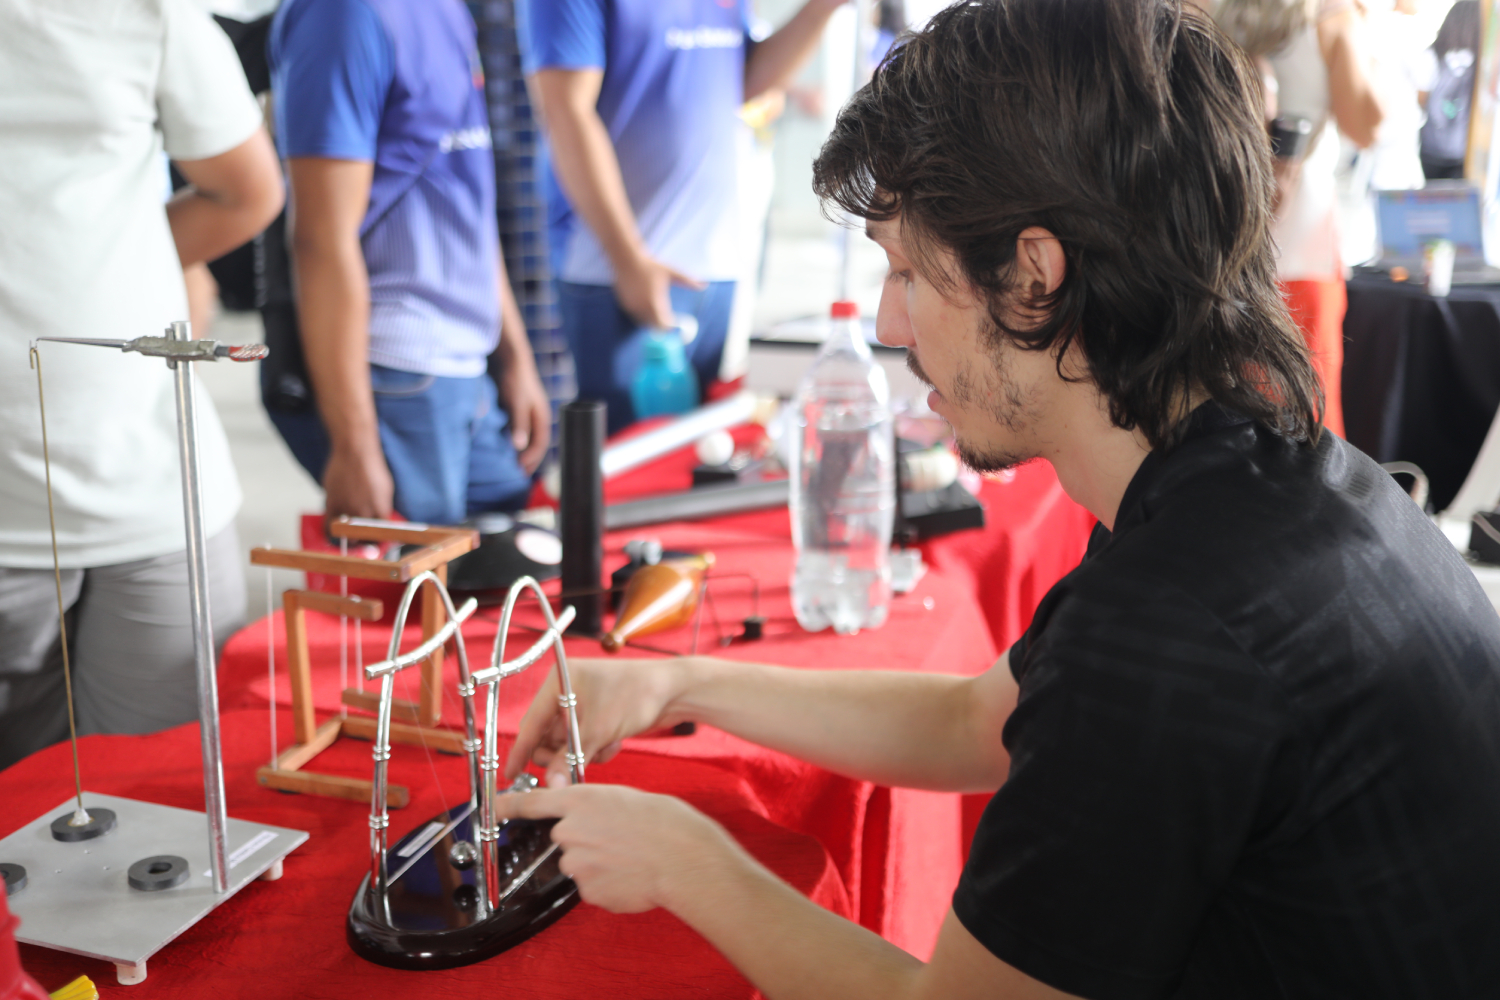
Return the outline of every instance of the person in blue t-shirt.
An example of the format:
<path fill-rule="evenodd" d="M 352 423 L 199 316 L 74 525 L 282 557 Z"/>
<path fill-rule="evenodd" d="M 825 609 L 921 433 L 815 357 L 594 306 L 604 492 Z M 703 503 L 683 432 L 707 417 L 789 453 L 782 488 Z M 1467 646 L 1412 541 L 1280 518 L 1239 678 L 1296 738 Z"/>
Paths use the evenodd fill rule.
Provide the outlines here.
<path fill-rule="evenodd" d="M 285 0 L 275 18 L 269 43 L 278 143 L 289 168 L 293 205 L 291 238 L 303 348 L 318 403 L 317 412 L 270 414 L 300 462 L 325 486 L 328 515 L 388 516 L 393 509 L 416 522 L 455 523 L 476 512 L 520 508 L 549 441 L 550 410 L 499 253 L 492 149 L 474 23 L 460 0 Z M 500 372 L 498 386 L 488 373 L 492 354 Z"/>
<path fill-rule="evenodd" d="M 736 174 L 736 114 L 741 104 L 766 90 L 784 86 L 814 48 L 828 19 L 844 0 L 809 0 L 785 26 L 762 42 L 749 42 L 747 0 L 518 0 L 525 69 L 532 82 L 552 148 L 553 167 L 578 217 L 571 226 L 560 275 L 560 310 L 563 329 L 574 354 L 580 395 L 607 401 L 612 432 L 634 419 L 628 389 L 649 329 L 675 327 L 674 314 L 695 316 L 699 332 L 687 351 L 702 386 L 716 378 L 727 330 L 735 276 L 741 271 Z"/>

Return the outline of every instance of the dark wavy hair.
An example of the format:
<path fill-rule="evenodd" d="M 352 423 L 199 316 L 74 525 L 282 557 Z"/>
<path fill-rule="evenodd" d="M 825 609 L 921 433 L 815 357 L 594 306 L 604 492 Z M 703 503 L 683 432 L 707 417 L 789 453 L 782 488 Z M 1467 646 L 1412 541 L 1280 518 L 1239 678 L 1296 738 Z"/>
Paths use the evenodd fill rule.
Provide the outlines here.
<path fill-rule="evenodd" d="M 967 0 L 942 10 L 922 32 L 906 37 L 842 111 L 813 168 L 818 197 L 866 220 L 899 220 L 902 238 L 924 275 L 945 288 L 962 279 L 988 301 L 994 334 L 1029 350 L 1055 350 L 1060 375 L 1065 350 L 1076 340 L 1116 425 L 1141 431 L 1154 448 L 1170 447 L 1182 437 L 1189 394 L 1195 389 L 1294 440 L 1313 442 L 1319 436 L 1322 396 L 1305 344 L 1279 293 L 1271 232 L 1274 177 L 1257 76 L 1251 63 L 1205 14 L 1178 0 Z M 1012 287 L 1017 237 L 1028 226 L 1041 226 L 1059 238 L 1067 261 L 1066 277 L 1051 296 Z M 1017 311 L 1041 319 L 1023 330 L 1007 324 Z M 950 251 L 960 274 L 939 265 L 935 249 Z"/>

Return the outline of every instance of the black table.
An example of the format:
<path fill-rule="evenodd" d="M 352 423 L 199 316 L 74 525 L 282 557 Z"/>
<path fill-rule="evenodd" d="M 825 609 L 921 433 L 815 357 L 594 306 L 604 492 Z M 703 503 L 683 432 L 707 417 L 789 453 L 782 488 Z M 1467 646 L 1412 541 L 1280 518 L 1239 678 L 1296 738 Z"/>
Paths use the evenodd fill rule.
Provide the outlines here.
<path fill-rule="evenodd" d="M 1455 286 L 1447 299 L 1432 298 L 1416 283 L 1394 283 L 1382 275 L 1357 275 L 1348 282 L 1348 310 L 1344 321 L 1345 351 L 1342 379 L 1344 418 L 1348 440 L 1380 462 L 1409 461 L 1421 467 L 1430 479 L 1432 509 L 1442 511 L 1456 494 L 1475 459 L 1500 404 L 1500 286 Z"/>

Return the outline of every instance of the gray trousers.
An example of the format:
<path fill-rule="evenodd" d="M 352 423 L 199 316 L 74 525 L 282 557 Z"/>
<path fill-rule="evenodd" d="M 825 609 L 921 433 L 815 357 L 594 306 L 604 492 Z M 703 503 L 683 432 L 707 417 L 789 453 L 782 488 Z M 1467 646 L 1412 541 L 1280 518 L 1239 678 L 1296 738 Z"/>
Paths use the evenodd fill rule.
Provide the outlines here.
<path fill-rule="evenodd" d="M 153 558 L 81 570 L 65 570 L 61 573 L 78 735 L 101 733 L 149 734 L 199 717 L 185 550 Z M 0 568 L 0 769 L 69 736 L 55 584 L 52 570 Z M 246 600 L 237 533 L 232 525 L 207 541 L 212 627 L 219 646 L 244 623 Z"/>

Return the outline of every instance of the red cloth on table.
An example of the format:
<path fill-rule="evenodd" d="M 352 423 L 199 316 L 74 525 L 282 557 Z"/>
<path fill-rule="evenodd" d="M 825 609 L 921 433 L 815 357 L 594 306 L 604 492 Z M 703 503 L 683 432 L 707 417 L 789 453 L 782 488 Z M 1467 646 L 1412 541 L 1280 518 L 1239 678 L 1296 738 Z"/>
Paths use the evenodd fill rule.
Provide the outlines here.
<path fill-rule="evenodd" d="M 1299 280 L 1281 282 L 1283 295 L 1294 320 L 1302 331 L 1311 355 L 1311 359 L 1324 393 L 1324 426 L 1341 437 L 1345 434 L 1341 396 L 1343 356 L 1343 321 L 1347 306 L 1347 290 L 1343 279 L 1330 280 Z"/>
<path fill-rule="evenodd" d="M 861 923 L 925 958 L 929 954 L 962 865 L 961 804 L 957 795 L 888 789 L 846 778 L 705 727 L 692 737 L 638 739 L 629 745 L 643 755 L 707 762 L 744 781 L 774 823 L 814 837 L 828 850 Z M 699 651 L 724 657 L 830 669 L 902 669 L 933 673 L 979 674 L 993 663 L 997 653 L 971 583 L 965 576 L 931 572 L 912 593 L 894 599 L 886 625 L 854 636 L 803 632 L 792 614 L 788 592 L 793 560 L 787 513 L 784 509 L 607 535 L 606 573 L 625 561 L 621 548 L 629 538 L 649 534 L 670 549 L 715 552 L 718 583 L 709 585 L 713 608 L 727 636 L 754 608 L 752 580 L 734 573 L 749 573 L 760 583 L 759 613 L 766 618 L 763 641 L 719 647 L 712 615 L 704 610 Z M 258 708 L 269 701 L 266 620 L 248 626 L 228 643 L 221 659 L 220 699 L 226 708 Z M 339 619 L 309 611 L 307 618 L 315 703 L 321 714 L 338 709 L 340 688 Z M 507 742 L 544 674 L 536 669 L 503 684 L 500 721 Z M 490 663 L 499 609 L 487 607 L 464 626 L 469 661 L 476 667 Z M 382 622 L 362 626 L 363 663 L 385 658 L 390 629 Z M 279 612 L 269 622 L 278 659 L 277 704 L 291 706 L 284 674 L 284 626 Z M 692 628 L 646 636 L 642 642 L 674 654 L 691 652 Z M 445 658 L 445 721 L 452 726 L 462 717 L 456 693 L 456 658 Z M 596 640 L 568 639 L 569 656 L 605 656 Z M 396 678 L 396 697 L 415 701 L 418 681 L 413 670 Z M 517 612 L 516 623 L 540 627 L 541 615 L 528 603 Z M 513 630 L 508 657 L 531 643 L 533 634 Z M 346 663 L 352 687 L 356 681 L 353 623 Z M 420 640 L 416 623 L 410 623 L 401 648 L 410 649 Z M 397 834 L 420 820 L 403 818 L 395 822 Z M 368 775 L 369 762 L 362 758 L 353 775 Z M 419 749 L 397 748 L 394 755 L 422 755 Z M 322 756 L 309 768 L 328 771 Z M 658 655 L 631 649 L 622 656 Z"/>
<path fill-rule="evenodd" d="M 387 995 L 404 979 L 430 997 L 467 995 L 480 983 L 539 997 L 752 995 L 750 987 L 708 945 L 667 914 L 613 916 L 584 905 L 529 943 L 475 968 L 415 976 L 363 963 L 343 944 L 343 916 L 368 860 L 367 808 L 348 802 L 275 793 L 255 785 L 253 771 L 269 758 L 267 636 L 277 652 L 276 704 L 288 707 L 282 618 L 278 612 L 233 636 L 222 655 L 220 683 L 230 815 L 309 830 L 313 838 L 288 859 L 285 881 L 253 885 L 153 959 L 148 981 L 130 991 L 142 999 L 201 995 L 207 969 L 217 971 L 214 991 L 228 997 Z M 793 558 L 785 509 L 614 533 L 606 538 L 606 573 L 624 561 L 620 548 L 631 537 L 656 537 L 669 547 L 716 552 L 712 605 L 727 635 L 754 609 L 767 618 L 764 641 L 718 648 L 713 619 L 704 615 L 701 652 L 795 666 L 976 674 L 1024 630 L 1042 593 L 1078 562 L 1094 520 L 1064 495 L 1049 464 L 1038 461 L 983 484 L 988 527 L 923 543 L 930 572 L 913 593 L 894 599 L 886 626 L 851 637 L 802 632 L 790 611 L 789 582 Z M 968 834 L 987 797 L 891 789 L 845 778 L 705 727 L 692 737 L 633 739 L 618 760 L 589 768 L 589 781 L 619 782 L 682 796 L 726 825 L 750 851 L 811 898 L 926 958 L 961 869 Z M 203 807 L 195 725 L 147 737 L 88 737 L 81 748 L 87 788 L 190 808 Z M 395 839 L 466 793 L 461 759 L 398 746 L 393 752 L 392 781 L 410 788 L 413 803 L 391 815 Z M 66 747 L 53 747 L 0 774 L 2 836 L 67 797 Z M 321 715 L 337 710 L 340 686 L 339 620 L 309 612 L 308 620 L 315 702 Z M 685 449 L 607 484 L 611 502 L 690 486 L 693 451 Z M 370 744 L 346 738 L 315 759 L 309 770 L 368 777 Z M 510 733 L 543 674 L 534 670 L 503 687 L 501 726 Z M 472 664 L 487 664 L 494 641 L 496 609 L 485 609 L 463 629 Z M 72 979 L 82 960 L 27 947 L 24 960 L 48 981 Z M 390 626 L 363 626 L 363 663 L 384 658 Z M 692 631 L 685 629 L 644 638 L 665 651 L 688 652 Z M 445 721 L 457 722 L 456 662 L 446 658 Z M 569 655 L 603 655 L 597 642 L 569 639 Z M 280 747 L 292 740 L 289 712 L 277 711 Z M 415 676 L 398 678 L 397 696 L 415 700 Z M 759 609 L 753 608 L 751 581 L 735 573 L 751 573 L 760 585 Z M 519 612 L 517 623 L 540 624 L 535 609 Z M 278 587 L 298 586 L 302 580 L 280 573 Z M 517 629 L 510 655 L 531 637 Z M 350 649 L 346 666 L 353 686 L 355 653 Z M 401 648 L 419 641 L 413 623 Z"/>
<path fill-rule="evenodd" d="M 616 916 L 584 903 L 529 941 L 489 961 L 457 970 L 417 973 L 382 968 L 357 957 L 344 942 L 348 906 L 368 865 L 368 806 L 308 796 L 285 795 L 257 787 L 253 771 L 268 755 L 267 715 L 262 711 L 227 711 L 222 718 L 227 803 L 230 816 L 310 831 L 310 840 L 287 857 L 282 880 L 252 883 L 149 960 L 147 981 L 122 992 L 134 1000 L 282 1000 L 323 1000 L 410 995 L 430 998 L 511 995 L 550 1000 L 590 997 L 643 998 L 752 997 L 756 992 L 709 944 L 665 911 Z M 846 917 L 854 912 L 832 860 L 816 840 L 770 821 L 753 791 L 733 774 L 707 764 L 627 751 L 613 761 L 591 768 L 590 777 L 680 796 L 723 824 L 749 852 L 818 904 Z M 86 789 L 198 810 L 203 808 L 198 727 L 192 724 L 149 736 L 91 736 L 79 741 Z M 0 773 L 0 837 L 62 803 L 71 793 L 69 747 L 60 743 Z M 466 794 L 464 760 L 439 754 L 429 763 L 420 752 L 397 749 L 391 763 L 392 781 L 411 788 L 412 803 L 392 816 L 393 835 L 398 837 Z M 113 970 L 92 960 L 23 944 L 22 960 L 37 978 L 54 989 L 86 972 L 97 982 L 113 982 Z M 317 759 L 329 770 L 366 776 L 370 770 L 370 743 L 343 739 Z"/>
<path fill-rule="evenodd" d="M 1049 464 L 1037 461 L 984 483 L 981 494 L 989 522 L 986 530 L 957 533 L 922 545 L 932 570 L 912 594 L 895 598 L 885 627 L 853 637 L 806 633 L 795 622 L 788 599 L 792 560 L 788 514 L 784 509 L 613 533 L 606 538 L 606 573 L 624 562 L 623 543 L 633 537 L 657 537 L 669 548 L 714 551 L 718 559 L 711 596 L 725 635 L 753 610 L 750 581 L 734 573 L 750 573 L 760 582 L 760 614 L 768 618 L 764 641 L 718 648 L 711 615 L 703 616 L 701 652 L 793 666 L 892 669 L 971 674 L 981 672 L 1021 633 L 1045 590 L 1078 563 L 1094 518 L 1065 496 Z M 838 776 L 717 732 L 703 731 L 691 738 L 637 740 L 641 752 L 709 761 L 746 778 L 777 823 L 815 836 L 828 848 L 863 924 L 922 957 L 929 954 L 987 795 L 965 796 L 880 787 Z M 247 627 L 224 651 L 221 690 L 225 705 L 249 707 L 267 703 L 265 622 Z M 324 713 L 338 708 L 338 620 L 308 613 L 316 705 Z M 691 482 L 692 452 L 684 449 L 649 466 L 616 477 L 608 486 L 613 500 L 687 487 Z M 509 736 L 541 677 L 536 674 L 506 684 L 501 722 Z M 465 629 L 472 663 L 488 662 L 494 639 L 496 612 L 487 609 Z M 642 642 L 673 652 L 691 651 L 691 629 L 645 637 Z M 365 626 L 363 663 L 386 656 L 388 628 Z M 351 589 L 382 595 L 393 605 L 400 588 L 349 580 Z M 452 695 L 457 665 L 448 659 L 446 720 L 460 717 Z M 603 656 L 597 642 L 568 640 L 569 655 Z M 310 517 L 305 535 L 308 546 L 322 545 L 320 521 Z M 285 638 L 278 615 L 270 623 L 278 652 Z M 280 680 L 277 702 L 289 706 L 289 691 Z M 403 649 L 417 642 L 416 626 L 409 625 Z M 408 699 L 414 698 L 413 678 L 402 677 Z M 347 669 L 353 678 L 355 654 L 347 653 Z M 539 625 L 540 617 L 522 615 L 518 621 Z"/>

